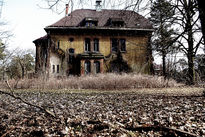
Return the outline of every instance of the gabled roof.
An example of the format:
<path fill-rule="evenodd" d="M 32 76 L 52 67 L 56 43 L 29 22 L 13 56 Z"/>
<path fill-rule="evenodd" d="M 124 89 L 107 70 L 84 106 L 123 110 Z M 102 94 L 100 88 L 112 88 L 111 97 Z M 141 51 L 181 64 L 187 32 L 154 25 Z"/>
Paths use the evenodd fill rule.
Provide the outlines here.
<path fill-rule="evenodd" d="M 110 26 L 106 26 L 106 22 L 107 23 L 109 19 L 121 19 L 123 20 L 125 25 L 123 26 L 124 28 L 143 29 L 152 29 L 152 25 L 150 24 L 149 20 L 145 18 L 137 13 L 133 11 L 125 10 L 103 10 L 99 11 L 88 9 L 81 9 L 73 11 L 70 15 L 64 17 L 55 23 L 51 25 L 46 27 L 46 29 L 51 28 L 55 28 L 60 27 L 58 28 L 71 27 L 80 27 L 81 22 L 85 19 L 88 18 L 94 18 L 98 20 L 98 23 L 97 28 L 104 28 L 109 27 L 110 29 Z"/>

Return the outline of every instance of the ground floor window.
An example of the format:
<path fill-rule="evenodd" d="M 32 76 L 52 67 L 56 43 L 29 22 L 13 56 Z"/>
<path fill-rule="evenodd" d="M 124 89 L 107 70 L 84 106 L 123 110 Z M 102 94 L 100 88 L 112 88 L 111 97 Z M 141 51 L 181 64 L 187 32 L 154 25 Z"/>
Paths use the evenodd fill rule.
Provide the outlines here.
<path fill-rule="evenodd" d="M 85 74 L 89 74 L 91 71 L 91 65 L 90 61 L 85 61 Z"/>
<path fill-rule="evenodd" d="M 100 62 L 99 61 L 95 61 L 94 64 L 94 70 L 95 74 L 100 73 Z"/>
<path fill-rule="evenodd" d="M 55 73 L 55 65 L 53 65 L 52 70 L 53 68 L 53 73 Z"/>
<path fill-rule="evenodd" d="M 57 67 L 57 73 L 59 73 L 60 68 L 58 64 Z"/>

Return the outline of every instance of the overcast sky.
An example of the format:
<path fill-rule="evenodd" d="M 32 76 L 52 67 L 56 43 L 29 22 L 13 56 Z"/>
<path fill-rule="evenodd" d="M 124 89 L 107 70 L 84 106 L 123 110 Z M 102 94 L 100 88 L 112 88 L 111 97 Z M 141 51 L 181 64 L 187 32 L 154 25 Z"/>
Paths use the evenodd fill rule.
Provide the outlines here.
<path fill-rule="evenodd" d="M 9 43 L 9 47 L 12 48 L 16 48 L 18 47 L 24 49 L 35 49 L 35 47 L 32 41 L 46 34 L 44 30 L 45 27 L 54 23 L 60 19 L 65 15 L 65 13 L 59 14 L 55 13 L 50 10 L 44 9 L 39 8 L 38 4 L 42 5 L 41 4 L 41 0 L 4 0 L 4 2 L 1 19 L 2 20 L 8 24 L 7 26 L 8 28 L 14 35 L 11 39 Z"/>

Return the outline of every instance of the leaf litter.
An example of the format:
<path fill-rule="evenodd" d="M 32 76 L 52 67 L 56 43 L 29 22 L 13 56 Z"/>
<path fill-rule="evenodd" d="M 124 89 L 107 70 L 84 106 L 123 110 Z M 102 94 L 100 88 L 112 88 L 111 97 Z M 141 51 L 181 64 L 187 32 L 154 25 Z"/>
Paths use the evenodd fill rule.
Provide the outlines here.
<path fill-rule="evenodd" d="M 17 136 L 30 137 L 49 137 L 54 136 L 58 137 L 79 136 L 119 136 L 123 137 L 136 136 L 146 136 L 150 137 L 155 136 L 205 136 L 205 98 L 202 96 L 182 96 L 159 94 L 138 94 L 134 92 L 78 92 L 74 93 L 70 92 L 69 93 L 63 92 L 41 92 L 38 91 L 34 92 L 20 92 L 16 94 L 29 102 L 38 105 L 48 110 L 56 115 L 57 117 L 50 116 L 36 108 L 23 103 L 7 95 L 0 94 L 0 136 L 3 137 Z"/>

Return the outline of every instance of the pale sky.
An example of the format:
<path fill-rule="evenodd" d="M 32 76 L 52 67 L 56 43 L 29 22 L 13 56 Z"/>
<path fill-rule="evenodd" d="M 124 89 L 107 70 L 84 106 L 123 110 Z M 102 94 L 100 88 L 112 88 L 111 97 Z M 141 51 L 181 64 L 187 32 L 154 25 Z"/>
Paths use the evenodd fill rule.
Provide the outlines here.
<path fill-rule="evenodd" d="M 38 4 L 42 5 L 42 0 L 4 0 L 4 2 L 1 19 L 2 20 L 8 24 L 7 26 L 8 28 L 14 35 L 11 39 L 9 43 L 9 48 L 13 48 L 13 49 L 18 47 L 22 49 L 35 49 L 35 46 L 32 41 L 40 37 L 45 35 L 46 33 L 44 30 L 45 27 L 54 23 L 63 17 L 65 14 L 64 12 L 60 15 L 51 11 L 52 10 L 43 9 L 39 8 Z"/>

